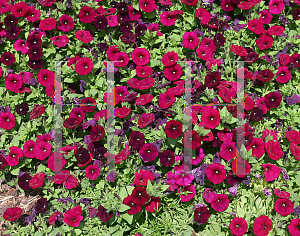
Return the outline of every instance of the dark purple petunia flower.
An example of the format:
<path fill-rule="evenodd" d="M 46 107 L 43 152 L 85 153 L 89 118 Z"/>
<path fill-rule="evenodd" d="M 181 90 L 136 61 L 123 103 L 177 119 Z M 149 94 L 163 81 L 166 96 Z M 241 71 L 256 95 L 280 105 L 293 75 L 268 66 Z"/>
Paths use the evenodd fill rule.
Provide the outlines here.
<path fill-rule="evenodd" d="M 65 206 L 67 201 L 70 202 L 74 202 L 71 197 L 67 197 L 65 198 L 60 198 L 56 201 L 59 202 L 61 202 L 65 204 Z"/>
<path fill-rule="evenodd" d="M 36 210 L 37 209 L 33 208 L 32 214 L 27 217 L 26 217 L 25 221 L 30 225 L 31 225 L 31 223 L 35 217 L 36 215 Z"/>
<path fill-rule="evenodd" d="M 22 115 L 26 115 L 29 109 L 28 104 L 26 103 L 22 103 L 16 106 L 16 110 L 17 114 Z"/>
<path fill-rule="evenodd" d="M 40 198 L 36 203 L 35 208 L 37 213 L 43 213 L 47 211 L 48 207 L 48 202 L 46 198 Z"/>
<path fill-rule="evenodd" d="M 213 159 L 213 163 L 216 163 L 221 164 L 221 160 L 219 154 L 221 153 L 217 152 L 214 156 Z"/>
<path fill-rule="evenodd" d="M 294 214 L 296 215 L 300 215 L 300 206 L 298 206 L 294 208 Z"/>
<path fill-rule="evenodd" d="M 291 97 L 286 97 L 286 102 L 289 106 L 290 105 L 296 104 L 300 102 L 300 96 L 298 96 L 295 92 L 294 95 Z"/>
<path fill-rule="evenodd" d="M 83 93 L 85 89 L 84 90 L 84 86 L 86 85 L 86 82 L 83 80 L 80 80 L 80 91 Z"/>
<path fill-rule="evenodd" d="M 139 24 L 135 29 L 135 33 L 137 37 L 139 37 L 143 35 L 144 35 L 147 30 L 147 26 L 144 24 Z"/>
<path fill-rule="evenodd" d="M 245 185 L 250 185 L 250 176 L 246 176 L 246 179 L 241 182 Z"/>
<path fill-rule="evenodd" d="M 78 200 L 86 205 L 90 205 L 91 199 L 85 198 L 80 198 L 82 199 Z"/>
<path fill-rule="evenodd" d="M 30 85 L 34 85 L 38 83 L 38 81 L 36 79 L 32 78 L 25 84 Z"/>
<path fill-rule="evenodd" d="M 281 172 L 283 175 L 284 180 L 287 181 L 289 180 L 289 176 L 287 172 L 284 168 L 281 168 Z"/>
<path fill-rule="evenodd" d="M 283 25 L 285 25 L 290 23 L 288 20 L 284 15 L 280 15 L 280 21 L 281 21 Z"/>
<path fill-rule="evenodd" d="M 117 174 L 116 172 L 112 170 L 107 176 L 106 179 L 111 182 L 114 182 L 116 178 Z"/>

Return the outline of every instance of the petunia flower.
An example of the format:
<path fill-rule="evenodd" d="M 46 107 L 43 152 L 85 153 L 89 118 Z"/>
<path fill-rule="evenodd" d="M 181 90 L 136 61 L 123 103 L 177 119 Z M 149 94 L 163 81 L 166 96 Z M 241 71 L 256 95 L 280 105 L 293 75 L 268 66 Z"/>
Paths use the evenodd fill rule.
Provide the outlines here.
<path fill-rule="evenodd" d="M 206 206 L 199 206 L 201 207 L 196 208 L 194 212 L 194 220 L 199 224 L 203 224 L 207 223 L 207 222 L 210 217 L 210 213 Z"/>
<path fill-rule="evenodd" d="M 268 108 L 277 108 L 280 104 L 282 100 L 282 95 L 280 93 L 276 92 L 271 92 L 265 96 L 265 102 Z"/>
<path fill-rule="evenodd" d="M 240 217 L 235 217 L 231 222 L 229 226 L 231 233 L 236 236 L 241 236 L 245 234 L 248 230 L 248 225 L 246 220 Z"/>
<path fill-rule="evenodd" d="M 4 213 L 3 216 L 4 219 L 10 221 L 14 221 L 20 218 L 22 214 L 22 209 L 18 207 L 14 207 L 16 208 L 7 208 Z"/>
<path fill-rule="evenodd" d="M 155 160 L 158 155 L 158 151 L 156 147 L 152 144 L 146 143 L 140 148 L 139 153 L 144 162 L 149 162 Z"/>
<path fill-rule="evenodd" d="M 64 215 L 64 221 L 67 225 L 75 227 L 78 227 L 80 223 L 83 219 L 81 206 L 79 205 L 78 205 L 68 210 Z"/>
<path fill-rule="evenodd" d="M 270 0 L 269 5 L 269 9 L 270 13 L 275 14 L 280 14 L 283 10 L 285 6 L 285 4 L 283 0 Z"/>
<path fill-rule="evenodd" d="M 94 21 L 95 19 L 96 14 L 95 10 L 88 6 L 83 6 L 80 10 L 79 14 L 78 15 L 81 22 L 86 23 L 90 23 Z"/>
<path fill-rule="evenodd" d="M 269 164 L 263 164 L 261 165 L 265 170 L 264 174 L 263 174 L 265 178 L 266 181 L 272 181 L 279 177 L 281 170 L 278 166 L 268 163 Z"/>
<path fill-rule="evenodd" d="M 149 13 L 155 10 L 157 6 L 154 0 L 139 0 L 139 9 L 140 9 L 145 12 Z"/>
<path fill-rule="evenodd" d="M 226 171 L 224 166 L 220 164 L 216 163 L 213 163 L 207 168 L 205 173 L 206 173 L 208 179 L 215 184 L 217 184 L 223 182 L 226 178 Z"/>
<path fill-rule="evenodd" d="M 229 205 L 230 201 L 228 198 L 229 197 L 225 194 L 215 194 L 213 200 L 212 198 L 211 206 L 213 209 L 219 212 L 225 211 Z"/>

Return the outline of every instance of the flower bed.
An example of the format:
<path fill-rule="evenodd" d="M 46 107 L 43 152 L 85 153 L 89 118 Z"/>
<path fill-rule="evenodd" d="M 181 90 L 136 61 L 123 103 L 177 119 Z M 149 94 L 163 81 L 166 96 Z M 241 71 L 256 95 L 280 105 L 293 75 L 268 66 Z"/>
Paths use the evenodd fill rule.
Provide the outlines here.
<path fill-rule="evenodd" d="M 21 206 L 6 207 L 1 219 L 6 225 L 5 235 L 150 235 L 300 235 L 299 202 L 300 178 L 300 140 L 299 135 L 300 109 L 299 104 L 300 68 L 300 0 L 244 1 L 240 0 L 202 1 L 193 0 L 173 1 L 169 0 L 109 1 L 45 0 L 21 2 L 0 0 L 0 84 L 0 162 L 1 178 L 12 187 L 17 186 L 22 197 L 36 190 L 40 193 L 29 216 Z M 109 124 L 115 126 L 112 133 Z"/>

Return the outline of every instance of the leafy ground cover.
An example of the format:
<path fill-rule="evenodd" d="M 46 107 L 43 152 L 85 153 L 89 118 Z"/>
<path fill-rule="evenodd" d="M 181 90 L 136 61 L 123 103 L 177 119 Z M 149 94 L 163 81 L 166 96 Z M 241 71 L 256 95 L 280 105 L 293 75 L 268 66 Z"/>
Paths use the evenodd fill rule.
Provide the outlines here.
<path fill-rule="evenodd" d="M 299 202 L 300 180 L 300 132 L 299 128 L 300 114 L 300 53 L 300 0 L 243 1 L 239 0 L 174 0 L 92 1 L 64 0 L 16 1 L 0 0 L 0 177 L 3 181 L 0 199 L 1 226 L 6 229 L 3 235 L 136 235 L 258 235 L 300 235 Z M 107 122 L 114 116 L 114 153 L 109 152 Z M 107 61 L 116 61 L 113 68 L 114 84 L 111 93 L 107 81 L 112 70 Z M 191 106 L 186 106 L 187 91 L 191 92 Z M 61 111 L 61 125 L 57 114 L 57 106 Z M 15 202 L 2 204 L 13 196 Z M 56 123 L 62 128 L 61 134 L 57 133 Z M 238 68 L 237 61 L 244 61 L 244 66 Z M 189 127 L 186 122 L 186 114 L 190 114 Z M 109 110 L 109 106 L 114 106 L 114 115 Z M 240 93 L 243 97 L 243 103 L 238 99 Z M 62 145 L 57 141 L 62 135 Z M 114 170 L 108 169 L 113 162 Z M 186 81 L 191 80 L 191 89 Z M 61 62 L 59 70 L 57 61 Z"/>

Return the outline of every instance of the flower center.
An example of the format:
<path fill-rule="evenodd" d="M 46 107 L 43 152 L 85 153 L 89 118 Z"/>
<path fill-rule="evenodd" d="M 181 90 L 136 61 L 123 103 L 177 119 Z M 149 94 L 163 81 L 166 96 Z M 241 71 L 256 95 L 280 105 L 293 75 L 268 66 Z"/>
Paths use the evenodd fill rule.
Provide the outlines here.
<path fill-rule="evenodd" d="M 139 58 L 143 58 L 143 55 L 140 55 Z"/>
<path fill-rule="evenodd" d="M 264 224 L 263 229 L 266 229 L 267 226 L 265 225 Z"/>
<path fill-rule="evenodd" d="M 227 149 L 231 152 L 232 152 L 232 148 Z"/>
<path fill-rule="evenodd" d="M 193 40 L 193 38 L 191 38 L 190 37 L 189 42 L 192 42 Z"/>
<path fill-rule="evenodd" d="M 86 69 L 89 67 L 86 65 L 83 67 Z"/>
<path fill-rule="evenodd" d="M 170 61 L 173 61 L 173 58 L 170 58 Z"/>
<path fill-rule="evenodd" d="M 90 14 L 87 12 L 86 12 L 85 16 L 86 14 L 86 16 Z"/>
<path fill-rule="evenodd" d="M 238 228 L 239 228 L 240 225 L 238 224 L 237 223 L 235 227 Z"/>
<path fill-rule="evenodd" d="M 14 154 L 11 155 L 13 158 L 17 156 Z"/>
<path fill-rule="evenodd" d="M 287 205 L 284 203 L 281 205 L 284 207 Z"/>
<path fill-rule="evenodd" d="M 9 119 L 7 117 L 6 121 L 9 122 Z"/>
<path fill-rule="evenodd" d="M 176 71 L 174 70 L 171 72 L 174 74 L 176 74 Z"/>
<path fill-rule="evenodd" d="M 145 3 L 144 6 L 147 6 L 149 4 Z"/>
<path fill-rule="evenodd" d="M 282 76 L 285 74 L 283 73 L 279 74 Z"/>
<path fill-rule="evenodd" d="M 251 147 L 255 148 L 258 146 L 254 145 Z"/>
<path fill-rule="evenodd" d="M 147 153 L 150 153 L 152 151 L 148 150 L 147 149 Z"/>
<path fill-rule="evenodd" d="M 67 21 L 63 23 L 66 25 L 69 23 Z"/>
<path fill-rule="evenodd" d="M 138 194 L 138 197 L 141 197 L 142 195 L 142 193 L 140 191 Z"/>
<path fill-rule="evenodd" d="M 214 172 L 217 174 L 220 172 L 217 170 Z"/>
<path fill-rule="evenodd" d="M 212 121 L 213 119 L 214 121 L 214 117 L 213 117 L 208 118 Z"/>
<path fill-rule="evenodd" d="M 271 100 L 273 103 L 274 99 L 273 98 L 269 100 Z"/>
<path fill-rule="evenodd" d="M 29 151 L 32 151 L 33 149 L 33 147 L 31 147 L 30 146 Z"/>
<path fill-rule="evenodd" d="M 230 5 L 226 4 L 226 8 L 227 7 Z"/>

